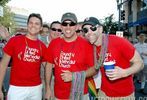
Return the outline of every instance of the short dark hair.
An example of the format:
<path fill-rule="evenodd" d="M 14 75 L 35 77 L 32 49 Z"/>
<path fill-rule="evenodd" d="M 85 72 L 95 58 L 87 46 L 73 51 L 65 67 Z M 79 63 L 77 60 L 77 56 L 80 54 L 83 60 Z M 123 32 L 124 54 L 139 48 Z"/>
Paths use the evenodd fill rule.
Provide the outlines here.
<path fill-rule="evenodd" d="M 49 26 L 47 24 L 43 24 L 43 28 L 48 28 L 49 30 Z"/>
<path fill-rule="evenodd" d="M 53 24 L 62 24 L 58 21 L 54 21 L 50 24 L 50 28 L 52 28 Z"/>
<path fill-rule="evenodd" d="M 35 17 L 39 19 L 41 23 L 41 25 L 42 27 L 43 23 L 41 15 L 36 13 L 31 13 L 28 18 L 27 23 L 27 25 L 31 17 Z"/>

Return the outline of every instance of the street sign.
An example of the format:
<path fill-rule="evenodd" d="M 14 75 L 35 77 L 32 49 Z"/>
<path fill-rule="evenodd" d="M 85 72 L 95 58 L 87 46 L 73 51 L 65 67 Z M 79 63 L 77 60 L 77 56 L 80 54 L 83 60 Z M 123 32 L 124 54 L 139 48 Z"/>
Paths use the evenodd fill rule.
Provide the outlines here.
<path fill-rule="evenodd" d="M 116 36 L 123 37 L 123 31 L 116 31 Z"/>
<path fill-rule="evenodd" d="M 3 17 L 3 8 L 4 7 L 0 6 L 0 16 Z"/>

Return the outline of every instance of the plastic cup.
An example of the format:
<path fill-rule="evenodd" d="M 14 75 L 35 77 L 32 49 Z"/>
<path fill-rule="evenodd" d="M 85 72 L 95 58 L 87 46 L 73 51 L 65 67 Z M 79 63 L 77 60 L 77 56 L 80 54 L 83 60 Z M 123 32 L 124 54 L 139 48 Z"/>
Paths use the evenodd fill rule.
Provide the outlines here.
<path fill-rule="evenodd" d="M 114 70 L 115 62 L 105 62 L 103 63 L 105 71 L 111 71 L 113 68 Z"/>

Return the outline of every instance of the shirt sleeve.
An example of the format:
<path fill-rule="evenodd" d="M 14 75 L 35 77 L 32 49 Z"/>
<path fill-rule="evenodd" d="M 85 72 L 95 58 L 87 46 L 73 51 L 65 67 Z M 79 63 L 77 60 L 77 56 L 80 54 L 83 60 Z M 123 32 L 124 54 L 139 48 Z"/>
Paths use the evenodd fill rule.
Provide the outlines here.
<path fill-rule="evenodd" d="M 127 40 L 122 38 L 120 41 L 121 45 L 121 48 L 122 54 L 127 60 L 131 60 L 134 55 L 135 51 L 135 47 Z"/>
<path fill-rule="evenodd" d="M 15 41 L 15 37 L 12 37 L 6 44 L 3 49 L 4 52 L 9 55 L 12 56 L 14 52 L 14 49 L 15 45 L 14 47 Z"/>
<path fill-rule="evenodd" d="M 47 61 L 46 56 L 47 47 L 43 44 L 42 47 L 42 60 L 43 62 Z"/>
<path fill-rule="evenodd" d="M 47 62 L 52 63 L 54 63 L 53 57 L 53 53 L 54 43 L 51 41 L 46 51 L 46 58 Z"/>

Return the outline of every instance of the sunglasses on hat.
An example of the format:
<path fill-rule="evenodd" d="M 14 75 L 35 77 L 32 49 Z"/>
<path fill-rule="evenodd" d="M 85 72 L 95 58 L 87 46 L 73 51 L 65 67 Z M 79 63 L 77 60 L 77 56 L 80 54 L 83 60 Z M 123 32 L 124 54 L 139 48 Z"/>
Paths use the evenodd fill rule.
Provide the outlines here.
<path fill-rule="evenodd" d="M 92 30 L 93 32 L 97 30 L 97 27 L 93 26 L 95 27 L 90 27 L 90 30 Z M 89 29 L 87 28 L 83 28 L 83 32 L 86 33 L 89 31 Z"/>
<path fill-rule="evenodd" d="M 61 25 L 64 26 L 69 26 L 67 25 L 71 26 L 75 26 L 77 24 L 73 22 L 62 22 Z"/>
<path fill-rule="evenodd" d="M 61 32 L 63 31 L 61 29 L 51 28 L 52 31 L 56 31 Z"/>

